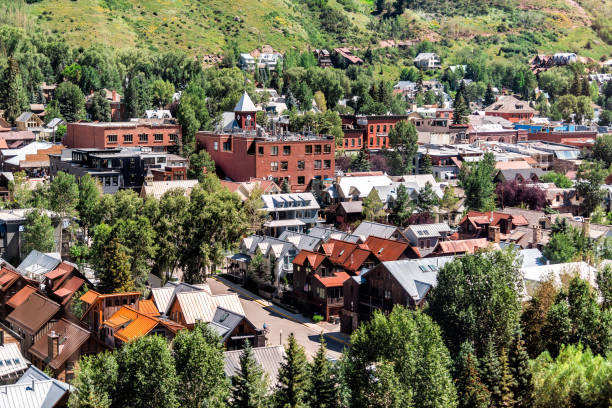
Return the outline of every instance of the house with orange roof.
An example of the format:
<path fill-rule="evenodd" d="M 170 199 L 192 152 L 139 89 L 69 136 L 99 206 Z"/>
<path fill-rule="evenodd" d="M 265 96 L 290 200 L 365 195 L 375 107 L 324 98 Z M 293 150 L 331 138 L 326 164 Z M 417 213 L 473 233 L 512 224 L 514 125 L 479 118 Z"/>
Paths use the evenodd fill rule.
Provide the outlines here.
<path fill-rule="evenodd" d="M 154 315 L 156 309 L 152 301 L 143 301 L 139 303 L 139 310 L 129 306 L 123 306 L 109 318 L 102 323 L 103 329 L 104 341 L 107 346 L 113 349 L 121 347 L 125 343 L 146 335 L 161 335 L 169 341 L 173 339 L 178 331 L 185 328 L 182 324 L 166 319 L 158 318 L 159 314 Z"/>
<path fill-rule="evenodd" d="M 100 341 L 104 342 L 104 336 L 103 323 L 124 306 L 129 306 L 137 310 L 141 295 L 139 291 L 108 294 L 101 294 L 93 290 L 89 290 L 79 298 L 84 303 L 85 311 L 80 319 L 89 329 L 94 336 Z"/>
<path fill-rule="evenodd" d="M 332 316 L 338 316 L 342 307 L 343 301 L 343 285 L 345 280 L 350 279 L 350 275 L 342 269 L 335 266 L 328 256 L 320 253 L 303 250 L 293 260 L 293 294 L 295 302 L 307 313 L 320 313 L 327 320 Z"/>
<path fill-rule="evenodd" d="M 498 211 L 483 212 L 473 211 L 469 211 L 459 223 L 459 237 L 464 239 L 467 238 L 488 238 L 493 241 L 498 242 L 515 229 L 520 226 L 528 226 L 529 222 L 521 215 L 514 215 Z"/>
<path fill-rule="evenodd" d="M 485 238 L 479 238 L 477 239 L 454 240 L 448 241 L 441 241 L 431 255 L 434 256 L 460 256 L 469 254 L 473 254 L 477 251 L 489 248 L 494 248 L 499 249 L 499 245 L 498 242 L 492 242 Z"/>
<path fill-rule="evenodd" d="M 412 246 L 409 242 L 403 242 L 379 237 L 371 235 L 367 239 L 364 244 L 374 255 L 377 258 L 378 262 L 393 261 L 403 259 L 416 259 L 421 258 L 421 254 L 417 248 Z"/>
<path fill-rule="evenodd" d="M 93 286 L 89 281 L 78 269 L 76 265 L 63 260 L 55 269 L 44 274 L 44 281 L 45 288 L 50 298 L 61 304 L 62 306 L 66 306 L 72 299 L 75 293 L 81 289 L 85 284 L 89 287 Z"/>

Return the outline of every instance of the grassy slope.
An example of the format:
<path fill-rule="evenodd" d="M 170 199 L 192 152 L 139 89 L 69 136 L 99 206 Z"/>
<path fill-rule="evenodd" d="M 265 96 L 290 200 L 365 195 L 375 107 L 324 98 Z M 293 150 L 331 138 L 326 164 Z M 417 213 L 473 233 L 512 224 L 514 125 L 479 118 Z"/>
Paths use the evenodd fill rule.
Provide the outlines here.
<path fill-rule="evenodd" d="M 29 6 L 28 12 L 53 31 L 61 33 L 73 44 L 86 46 L 98 41 L 117 47 L 140 46 L 155 50 L 182 49 L 192 54 L 218 52 L 230 38 L 237 40 L 242 50 L 249 50 L 263 44 L 269 44 L 280 50 L 296 47 L 303 49 L 309 46 L 324 43 L 328 38 L 316 28 L 318 24 L 293 0 L 44 0 Z M 590 3 L 583 9 L 575 6 L 572 0 L 519 0 L 520 9 L 540 10 L 547 15 L 541 24 L 546 29 L 560 33 L 556 42 L 546 41 L 536 47 L 542 52 L 571 50 L 596 59 L 612 55 L 612 47 L 600 40 L 588 26 L 589 20 L 597 11 Z M 448 50 L 450 55 L 456 49 L 462 48 L 475 35 L 489 36 L 497 33 L 497 26 L 507 19 L 501 11 L 495 11 L 485 17 L 468 17 L 456 16 L 447 18 L 416 12 L 406 12 L 406 23 L 418 27 L 422 37 L 455 38 Z M 346 14 L 356 29 L 363 31 L 363 39 L 370 36 L 366 28 L 372 0 L 353 0 L 360 11 Z M 487 46 L 486 52 L 494 58 L 498 56 L 501 44 Z M 606 10 L 612 7 L 612 0 L 604 0 Z M 390 67 L 385 76 L 393 74 L 397 67 Z M 521 28 L 516 26 L 509 33 L 521 33 Z M 342 8 L 335 0 L 328 0 L 335 7 Z M 600 4 L 592 0 L 581 0 L 581 4 L 589 2 Z"/>

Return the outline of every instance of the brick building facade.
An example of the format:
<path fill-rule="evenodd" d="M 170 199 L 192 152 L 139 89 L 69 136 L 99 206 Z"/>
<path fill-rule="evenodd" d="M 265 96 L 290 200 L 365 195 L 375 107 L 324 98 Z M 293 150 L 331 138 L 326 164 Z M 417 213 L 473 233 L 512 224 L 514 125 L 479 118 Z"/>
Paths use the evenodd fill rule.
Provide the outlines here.
<path fill-rule="evenodd" d="M 307 191 L 313 179 L 322 180 L 333 177 L 335 172 L 335 142 L 332 136 L 290 133 L 270 134 L 259 129 L 253 130 L 256 126 L 254 112 L 243 110 L 252 104 L 251 100 L 244 101 L 245 94 L 235 109 L 235 119 L 232 127 L 219 132 L 202 131 L 196 134 L 197 148 L 206 150 L 216 163 L 217 171 L 223 178 L 227 177 L 238 182 L 248 181 L 253 178 L 273 180 L 279 187 L 287 178 L 293 192 Z M 244 122 L 245 114 L 250 122 Z"/>
<path fill-rule="evenodd" d="M 342 147 L 346 150 L 359 150 L 364 145 L 369 150 L 379 150 L 383 148 L 389 148 L 389 140 L 388 135 L 390 131 L 398 122 L 408 120 L 408 115 L 341 115 L 344 137 L 342 143 Z"/>
<path fill-rule="evenodd" d="M 82 123 L 68 123 L 66 135 L 64 137 L 64 145 L 70 148 L 93 148 L 102 149 L 124 147 L 149 147 L 154 151 L 167 151 L 169 147 L 176 146 L 181 136 L 181 125 L 169 123 L 136 121 L 138 122 L 104 122 Z"/>

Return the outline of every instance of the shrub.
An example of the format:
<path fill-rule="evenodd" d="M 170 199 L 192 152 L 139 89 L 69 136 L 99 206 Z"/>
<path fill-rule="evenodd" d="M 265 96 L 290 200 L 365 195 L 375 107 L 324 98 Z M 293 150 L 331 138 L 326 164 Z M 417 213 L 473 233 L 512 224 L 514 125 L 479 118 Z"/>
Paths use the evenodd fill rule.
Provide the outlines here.
<path fill-rule="evenodd" d="M 314 323 L 319 323 L 323 321 L 324 320 L 323 316 L 322 316 L 318 314 L 314 314 L 312 320 L 313 318 Z"/>

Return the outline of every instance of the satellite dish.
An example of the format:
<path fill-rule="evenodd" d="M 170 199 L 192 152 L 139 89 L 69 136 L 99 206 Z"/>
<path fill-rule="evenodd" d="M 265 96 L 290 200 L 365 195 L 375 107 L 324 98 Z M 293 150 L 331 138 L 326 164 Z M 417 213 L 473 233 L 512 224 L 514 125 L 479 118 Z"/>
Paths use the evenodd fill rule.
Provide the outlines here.
<path fill-rule="evenodd" d="M 247 120 L 251 120 L 251 115 L 247 115 Z"/>

